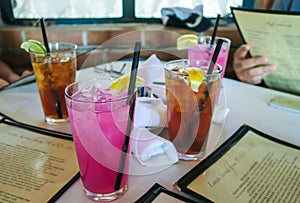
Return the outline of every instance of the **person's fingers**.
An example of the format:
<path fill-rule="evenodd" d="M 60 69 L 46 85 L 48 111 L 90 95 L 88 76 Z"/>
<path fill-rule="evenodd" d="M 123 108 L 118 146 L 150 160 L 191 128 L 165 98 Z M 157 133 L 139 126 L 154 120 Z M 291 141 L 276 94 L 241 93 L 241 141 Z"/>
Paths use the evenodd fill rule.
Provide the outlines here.
<path fill-rule="evenodd" d="M 1 88 L 9 84 L 8 82 L 2 79 L 0 79 L 0 88 Z"/>
<path fill-rule="evenodd" d="M 261 66 L 253 68 L 247 69 L 243 71 L 240 72 L 239 75 L 238 74 L 240 80 L 246 82 L 253 84 L 257 84 L 261 82 L 264 77 L 265 77 L 272 72 L 276 70 L 276 67 L 273 65 L 269 65 L 271 66 Z"/>
<path fill-rule="evenodd" d="M 235 52 L 234 57 L 234 61 L 233 68 L 239 80 L 249 83 L 253 84 L 257 84 L 261 82 L 264 77 L 265 77 L 276 69 L 275 65 L 264 65 L 268 63 L 268 58 L 264 56 L 257 56 L 249 58 L 247 58 L 247 54 L 250 48 L 250 46 L 246 44 L 241 46 L 240 46 L 238 50 Z"/>
<path fill-rule="evenodd" d="M 21 74 L 21 77 L 25 77 L 32 74 L 32 71 L 26 70 Z"/>
<path fill-rule="evenodd" d="M 235 70 L 237 71 L 241 71 L 245 69 L 252 68 L 258 66 L 260 66 L 267 63 L 268 62 L 268 58 L 264 56 L 259 56 L 255 57 L 249 58 L 243 60 L 239 60 L 234 63 L 236 63 L 235 66 Z"/>
<path fill-rule="evenodd" d="M 250 48 L 250 46 L 246 44 L 241 45 L 235 52 L 234 55 L 234 60 L 237 60 L 246 58 L 248 52 Z"/>

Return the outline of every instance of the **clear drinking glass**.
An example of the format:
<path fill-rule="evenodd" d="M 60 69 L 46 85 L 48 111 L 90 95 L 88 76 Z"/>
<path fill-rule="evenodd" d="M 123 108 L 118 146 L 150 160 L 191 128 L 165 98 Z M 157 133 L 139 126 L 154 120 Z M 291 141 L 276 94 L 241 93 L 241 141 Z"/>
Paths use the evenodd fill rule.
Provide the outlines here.
<path fill-rule="evenodd" d="M 212 74 L 207 73 L 210 61 L 199 61 L 197 67 L 191 67 L 189 61 L 184 59 L 167 62 L 165 65 L 166 93 L 167 114 L 168 124 L 168 132 L 170 141 L 172 141 L 176 148 L 180 159 L 187 160 L 197 160 L 204 155 L 205 149 L 215 105 L 216 98 L 218 94 L 220 81 L 222 72 L 222 68 L 219 64 L 215 64 Z M 189 70 L 197 68 L 206 73 L 202 81 L 192 81 L 188 74 Z"/>
<path fill-rule="evenodd" d="M 215 37 L 215 39 L 213 43 L 211 43 L 212 37 L 210 36 L 199 36 L 198 39 L 198 45 L 190 48 L 188 50 L 188 60 L 190 61 L 190 65 L 196 67 L 197 67 L 199 62 L 203 60 L 211 60 L 218 41 L 220 39 L 224 40 L 216 62 L 218 64 L 222 67 L 222 77 L 223 79 L 226 69 L 226 67 L 230 49 L 231 41 L 230 39 L 222 37 Z"/>
<path fill-rule="evenodd" d="M 65 91 L 66 102 L 70 119 L 70 124 L 72 131 L 82 181 L 86 196 L 91 199 L 97 201 L 110 201 L 118 198 L 126 192 L 128 187 L 129 169 L 129 163 L 130 153 L 123 154 L 125 158 L 123 174 L 119 189 L 115 189 L 116 179 L 119 169 L 120 163 L 120 159 L 122 152 L 128 122 L 132 122 L 133 127 L 133 119 L 128 118 L 130 106 L 135 100 L 135 92 L 131 95 L 127 95 L 127 91 L 120 94 L 113 93 L 109 88 L 111 84 L 112 80 L 96 79 L 76 82 L 68 86 Z M 130 146 L 128 146 L 128 152 L 130 152 Z"/>
<path fill-rule="evenodd" d="M 49 43 L 50 53 L 38 53 L 30 52 L 30 56 L 34 74 L 35 76 L 44 113 L 46 122 L 49 124 L 63 124 L 69 122 L 65 101 L 64 95 L 64 91 L 65 87 L 75 81 L 76 75 L 77 64 L 76 55 L 77 44 L 56 42 L 54 43 Z"/>

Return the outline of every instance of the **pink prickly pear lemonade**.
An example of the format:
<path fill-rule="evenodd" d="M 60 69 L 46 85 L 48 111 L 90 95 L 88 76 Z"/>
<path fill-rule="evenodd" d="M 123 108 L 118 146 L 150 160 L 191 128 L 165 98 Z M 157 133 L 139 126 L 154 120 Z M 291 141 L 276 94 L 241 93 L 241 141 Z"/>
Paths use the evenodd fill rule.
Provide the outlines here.
<path fill-rule="evenodd" d="M 95 200 L 110 201 L 118 198 L 124 194 L 127 190 L 129 167 L 129 153 L 127 153 L 126 158 L 124 171 L 119 191 L 114 190 L 124 139 L 126 134 L 126 130 L 129 112 L 129 105 L 127 101 L 128 97 L 134 96 L 134 94 L 127 96 L 127 92 L 118 95 L 114 94 L 111 90 L 102 85 L 103 81 L 95 79 L 71 84 L 66 88 L 65 93 L 67 107 L 70 120 L 70 124 L 74 140 L 81 178 L 84 188 L 86 196 L 91 199 Z"/>
<path fill-rule="evenodd" d="M 217 63 L 221 66 L 223 71 L 222 74 L 222 79 L 224 76 L 225 72 L 231 44 L 231 40 L 227 38 L 217 37 L 215 37 L 215 41 L 211 44 L 212 37 L 210 36 L 199 36 L 198 39 L 198 45 L 190 48 L 188 50 L 188 58 L 191 66 L 196 67 L 198 67 L 198 63 L 202 60 L 211 60 L 215 49 L 216 48 L 217 40 L 219 39 L 223 39 L 224 41 L 223 43 L 216 62 Z"/>

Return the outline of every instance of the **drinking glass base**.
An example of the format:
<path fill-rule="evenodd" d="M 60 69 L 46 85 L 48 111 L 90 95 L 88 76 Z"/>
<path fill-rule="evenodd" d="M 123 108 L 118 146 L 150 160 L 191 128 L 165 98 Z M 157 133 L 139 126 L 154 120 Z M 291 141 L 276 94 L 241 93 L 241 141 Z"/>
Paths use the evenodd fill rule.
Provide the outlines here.
<path fill-rule="evenodd" d="M 54 125 L 68 124 L 69 122 L 69 118 L 56 119 L 47 117 L 45 117 L 45 120 L 47 124 Z"/>
<path fill-rule="evenodd" d="M 84 188 L 85 194 L 88 198 L 92 200 L 97 201 L 107 202 L 115 200 L 120 197 L 124 195 L 128 188 L 126 184 L 125 186 L 119 189 L 119 190 L 112 193 L 104 194 L 98 194 L 91 192 L 88 190 Z"/>
<path fill-rule="evenodd" d="M 200 158 L 204 156 L 204 154 L 205 153 L 201 152 L 198 154 L 188 154 L 178 153 L 178 157 L 180 160 L 191 161 L 196 161 L 200 159 Z"/>

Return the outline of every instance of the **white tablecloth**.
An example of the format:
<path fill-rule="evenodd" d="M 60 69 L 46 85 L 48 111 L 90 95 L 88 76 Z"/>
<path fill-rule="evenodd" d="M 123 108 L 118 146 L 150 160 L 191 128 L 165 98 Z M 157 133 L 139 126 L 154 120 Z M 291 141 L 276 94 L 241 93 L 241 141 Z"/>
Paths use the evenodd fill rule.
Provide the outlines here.
<path fill-rule="evenodd" d="M 282 139 L 300 146 L 300 139 L 299 135 L 300 125 L 300 114 L 290 112 L 273 108 L 267 105 L 267 101 L 271 98 L 277 95 L 282 95 L 288 97 L 296 97 L 296 96 L 251 85 L 225 78 L 223 81 L 223 96 L 225 104 L 230 110 L 217 145 L 219 145 L 227 139 L 243 124 L 247 124 L 277 138 Z M 43 119 L 43 115 L 36 84 L 33 83 L 0 92 L 0 111 L 10 117 L 21 122 L 54 130 L 71 133 L 69 125 L 55 126 L 51 126 L 46 124 Z M 129 183 L 129 190 L 123 197 L 115 202 L 134 202 L 151 187 L 154 183 L 158 183 L 171 190 L 175 191 L 172 185 L 200 161 L 178 161 L 180 162 L 166 169 L 152 173 L 148 171 L 148 175 L 135 175 L 131 176 Z M 70 202 L 74 203 L 81 202 L 92 202 L 85 197 L 82 188 L 81 181 L 78 180 L 63 194 L 57 202 Z M 141 174 L 147 169 L 133 163 L 133 166 L 136 166 L 135 170 L 140 170 Z"/>

